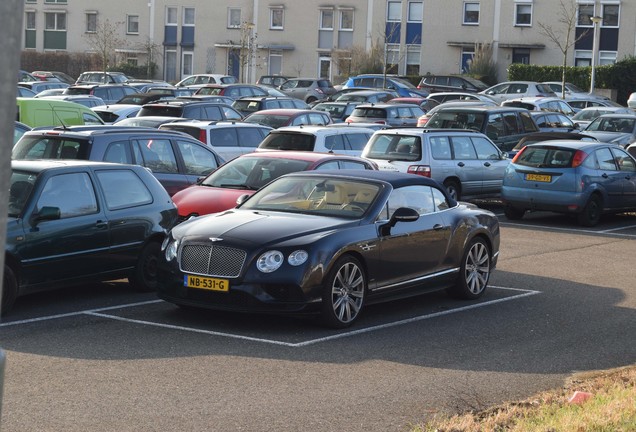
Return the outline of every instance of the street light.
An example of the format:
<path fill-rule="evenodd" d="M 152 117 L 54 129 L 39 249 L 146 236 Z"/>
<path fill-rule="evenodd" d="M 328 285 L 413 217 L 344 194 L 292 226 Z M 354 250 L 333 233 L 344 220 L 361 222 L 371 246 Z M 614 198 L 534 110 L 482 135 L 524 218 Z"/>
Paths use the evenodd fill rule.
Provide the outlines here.
<path fill-rule="evenodd" d="M 597 61 L 598 53 L 598 31 L 599 25 L 602 21 L 602 17 L 594 16 L 590 18 L 593 24 L 593 44 L 592 53 L 591 76 L 590 89 L 589 93 L 592 94 L 594 90 L 595 86 L 595 69 Z"/>

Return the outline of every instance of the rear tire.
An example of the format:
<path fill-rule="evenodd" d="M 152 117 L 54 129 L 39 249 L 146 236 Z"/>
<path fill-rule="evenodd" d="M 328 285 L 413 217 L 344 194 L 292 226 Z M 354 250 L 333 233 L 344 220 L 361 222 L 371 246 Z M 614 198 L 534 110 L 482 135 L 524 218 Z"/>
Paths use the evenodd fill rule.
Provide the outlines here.
<path fill-rule="evenodd" d="M 511 205 L 506 205 L 504 209 L 504 213 L 507 219 L 512 220 L 518 220 L 522 219 L 525 213 L 525 210 L 510 206 Z"/>
<path fill-rule="evenodd" d="M 13 306 L 17 298 L 18 294 L 18 285 L 17 278 L 11 267 L 5 264 L 4 267 L 4 272 L 2 294 L 2 302 L 0 311 L 2 316 L 6 315 L 6 314 Z"/>
<path fill-rule="evenodd" d="M 485 291 L 488 283 L 491 270 L 491 260 L 489 247 L 484 240 L 480 238 L 471 240 L 463 255 L 459 274 L 456 285 L 446 290 L 451 297 L 463 299 L 478 299 Z"/>
<path fill-rule="evenodd" d="M 600 220 L 602 211 L 602 202 L 599 196 L 593 194 L 581 213 L 577 216 L 579 224 L 586 227 L 591 227 L 597 225 Z"/>
<path fill-rule="evenodd" d="M 461 198 L 461 187 L 457 181 L 453 180 L 447 180 L 443 183 L 447 191 L 451 197 L 452 198 L 458 202 Z"/>
<path fill-rule="evenodd" d="M 147 244 L 143 249 L 140 254 L 136 268 L 134 270 L 134 274 L 129 279 L 130 284 L 138 291 L 147 292 L 152 292 L 157 290 L 157 269 L 160 250 L 160 244 L 154 241 Z"/>

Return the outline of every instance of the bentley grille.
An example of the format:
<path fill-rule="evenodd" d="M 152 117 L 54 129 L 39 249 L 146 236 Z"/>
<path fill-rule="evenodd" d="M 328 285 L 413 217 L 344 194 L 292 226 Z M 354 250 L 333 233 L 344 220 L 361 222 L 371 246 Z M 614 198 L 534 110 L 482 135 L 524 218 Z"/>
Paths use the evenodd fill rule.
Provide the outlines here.
<path fill-rule="evenodd" d="M 216 277 L 234 278 L 240 275 L 246 256 L 245 251 L 238 249 L 216 245 L 196 244 L 189 244 L 184 246 L 181 252 L 181 259 L 180 263 L 181 271 L 187 273 L 191 273 Z"/>

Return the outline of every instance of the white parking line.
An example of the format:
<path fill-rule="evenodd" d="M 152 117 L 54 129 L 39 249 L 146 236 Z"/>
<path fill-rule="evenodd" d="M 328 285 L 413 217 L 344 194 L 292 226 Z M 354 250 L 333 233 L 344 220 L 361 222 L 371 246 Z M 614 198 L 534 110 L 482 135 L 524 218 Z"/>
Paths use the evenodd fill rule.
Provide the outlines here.
<path fill-rule="evenodd" d="M 460 312 L 533 295 L 541 293 L 539 291 L 529 290 L 509 287 L 489 286 L 490 289 L 498 289 L 512 291 L 517 291 L 521 293 L 513 296 L 435 313 L 415 317 L 361 329 L 343 332 L 335 335 L 294 343 L 262 338 L 257 338 L 230 333 L 218 332 L 187 327 L 121 317 L 101 312 L 164 302 L 161 300 L 156 300 L 122 305 L 48 316 L 0 324 L 0 327 L 4 327 L 82 315 L 95 316 L 108 319 L 175 330 L 184 331 L 222 337 L 290 347 L 301 347 L 379 330 Z"/>
<path fill-rule="evenodd" d="M 636 226 L 632 226 L 615 228 L 604 230 L 593 230 L 570 228 L 565 228 L 542 225 L 537 225 L 516 223 L 504 222 L 500 222 L 500 226 L 501 225 L 509 227 L 532 228 L 536 229 L 536 228 L 566 232 L 575 234 L 579 233 L 594 234 L 599 234 L 610 235 L 620 237 L 636 237 L 636 234 L 626 234 L 616 233 L 613 231 L 617 231 L 625 229 L 635 228 Z"/>

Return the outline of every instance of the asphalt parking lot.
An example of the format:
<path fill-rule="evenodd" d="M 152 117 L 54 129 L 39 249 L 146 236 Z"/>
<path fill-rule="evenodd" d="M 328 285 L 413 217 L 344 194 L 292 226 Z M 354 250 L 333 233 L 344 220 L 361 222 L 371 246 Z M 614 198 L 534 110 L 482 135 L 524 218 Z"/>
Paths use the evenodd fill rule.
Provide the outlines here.
<path fill-rule="evenodd" d="M 134 293 L 123 281 L 67 289 L 21 298 L 12 314 L 0 321 L 0 346 L 8 353 L 2 425 L 2 431 L 43 430 L 60 431 L 154 430 L 333 431 L 408 430 L 408 425 L 442 411 L 483 407 L 499 401 L 520 398 L 545 388 L 557 386 L 573 371 L 622 366 L 636 362 L 633 334 L 636 329 L 636 291 L 630 257 L 636 255 L 636 215 L 606 216 L 598 227 L 581 229 L 570 217 L 538 212 L 511 223 L 501 215 L 502 243 L 498 270 L 493 273 L 488 292 L 477 302 L 455 301 L 440 292 L 368 307 L 356 326 L 342 332 L 324 328 L 309 319 L 184 311 L 149 294 Z M 491 210 L 502 213 L 495 204 Z"/>

